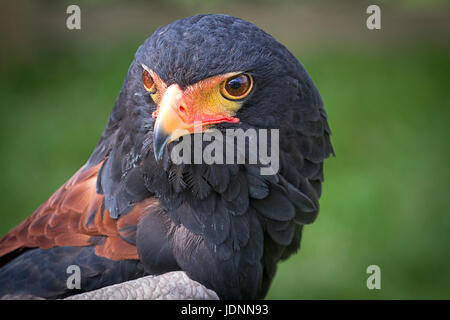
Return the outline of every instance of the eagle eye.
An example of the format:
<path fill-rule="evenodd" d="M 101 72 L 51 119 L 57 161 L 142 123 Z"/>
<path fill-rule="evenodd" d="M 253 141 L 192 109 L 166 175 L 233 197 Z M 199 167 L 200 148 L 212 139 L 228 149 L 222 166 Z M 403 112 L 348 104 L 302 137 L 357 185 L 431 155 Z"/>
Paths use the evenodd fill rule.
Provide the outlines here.
<path fill-rule="evenodd" d="M 144 70 L 142 75 L 143 85 L 146 91 L 147 91 L 152 94 L 156 93 L 156 86 L 154 81 L 150 74 L 147 70 Z"/>
<path fill-rule="evenodd" d="M 232 100 L 238 100 L 243 98 L 247 96 L 250 92 L 253 86 L 253 79 L 250 75 L 246 74 L 239 74 L 228 79 L 222 83 L 221 90 L 222 95 L 226 98 Z"/>

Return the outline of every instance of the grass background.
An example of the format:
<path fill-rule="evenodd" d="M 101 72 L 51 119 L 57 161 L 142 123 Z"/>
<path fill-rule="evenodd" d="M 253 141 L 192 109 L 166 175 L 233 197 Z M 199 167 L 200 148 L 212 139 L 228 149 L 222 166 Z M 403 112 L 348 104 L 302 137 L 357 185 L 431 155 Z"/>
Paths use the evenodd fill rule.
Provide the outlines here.
<path fill-rule="evenodd" d="M 398 7 L 388 7 L 382 11 L 382 31 L 366 31 L 364 4 L 294 4 L 288 1 L 281 6 L 271 1 L 264 1 L 258 8 L 219 1 L 206 5 L 199 1 L 184 3 L 174 0 L 164 5 L 157 3 L 139 15 L 145 5 L 139 1 L 126 4 L 116 1 L 110 7 L 100 0 L 90 4 L 81 1 L 83 30 L 71 33 L 65 29 L 65 3 L 16 1 L 3 3 L 3 14 L 11 13 L 14 23 L 3 20 L 0 84 L 0 235 L 4 233 L 28 216 L 78 169 L 89 157 L 104 127 L 136 48 L 152 33 L 156 26 L 166 24 L 180 17 L 201 12 L 225 12 L 250 20 L 278 38 L 302 61 L 320 91 L 328 113 L 333 134 L 332 139 L 337 156 L 327 161 L 325 167 L 325 181 L 319 217 L 313 225 L 306 227 L 300 252 L 280 265 L 267 299 L 433 299 L 450 298 L 450 202 L 448 194 L 449 172 L 450 55 L 449 30 L 436 23 L 436 16 L 448 18 L 448 7 L 439 0 L 429 3 L 400 1 Z M 373 264 L 380 265 L 382 274 L 382 290 L 366 289 L 366 267 Z M 33 24 L 45 20 L 42 25 Z"/>

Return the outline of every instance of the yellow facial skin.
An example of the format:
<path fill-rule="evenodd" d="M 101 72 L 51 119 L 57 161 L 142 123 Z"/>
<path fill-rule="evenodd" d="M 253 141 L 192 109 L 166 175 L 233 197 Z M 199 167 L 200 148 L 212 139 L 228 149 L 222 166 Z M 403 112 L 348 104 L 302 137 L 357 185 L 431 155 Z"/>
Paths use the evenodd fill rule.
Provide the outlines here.
<path fill-rule="evenodd" d="M 240 119 L 233 117 L 242 105 L 242 99 L 252 91 L 253 81 L 249 75 L 250 82 L 247 90 L 235 100 L 225 98 L 224 95 L 233 98 L 233 96 L 223 92 L 225 83 L 229 79 L 241 74 L 243 72 L 233 72 L 212 77 L 198 82 L 182 90 L 178 84 L 174 84 L 167 86 L 154 71 L 143 65 L 145 76 L 151 76 L 153 83 L 147 82 L 151 87 L 146 86 L 144 77 L 144 88 L 151 93 L 152 98 L 157 105 L 157 110 L 153 116 L 157 118 L 155 123 L 154 132 L 155 153 L 157 158 L 162 155 L 162 150 L 164 145 L 179 138 L 180 136 L 194 132 L 204 132 L 210 125 L 223 122 L 227 122 L 238 123 Z"/>

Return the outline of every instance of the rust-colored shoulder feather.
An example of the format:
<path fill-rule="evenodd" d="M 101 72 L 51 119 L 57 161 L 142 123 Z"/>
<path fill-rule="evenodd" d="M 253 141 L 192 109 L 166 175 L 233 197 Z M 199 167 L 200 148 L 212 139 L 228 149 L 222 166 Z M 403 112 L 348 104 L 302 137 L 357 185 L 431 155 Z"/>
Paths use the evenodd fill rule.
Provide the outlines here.
<path fill-rule="evenodd" d="M 95 166 L 81 169 L 45 202 L 27 219 L 14 228 L 0 240 L 0 257 L 25 248 L 49 248 L 57 246 L 89 246 L 94 245 L 96 254 L 113 260 L 132 259 L 138 259 L 136 245 L 130 240 L 130 233 L 135 233 L 136 227 L 141 217 L 149 206 L 157 205 L 158 201 L 154 199 L 148 199 L 136 205 L 129 213 L 117 219 L 112 219 L 108 211 L 104 206 L 104 196 L 96 192 L 97 175 L 102 163 Z"/>

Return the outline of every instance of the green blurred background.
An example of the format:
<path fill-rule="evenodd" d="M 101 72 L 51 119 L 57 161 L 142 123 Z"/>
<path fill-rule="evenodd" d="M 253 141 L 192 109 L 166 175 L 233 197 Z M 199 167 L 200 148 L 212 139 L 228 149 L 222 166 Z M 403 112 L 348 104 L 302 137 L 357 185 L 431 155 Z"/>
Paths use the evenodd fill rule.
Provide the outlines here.
<path fill-rule="evenodd" d="M 78 169 L 88 158 L 102 132 L 136 49 L 158 27 L 183 17 L 199 13 L 226 13 L 251 21 L 273 35 L 293 52 L 304 65 L 322 94 L 333 132 L 332 139 L 337 157 L 326 161 L 324 189 L 319 217 L 313 225 L 306 227 L 300 252 L 281 264 L 268 296 L 269 299 L 450 299 L 450 219 L 448 147 L 450 111 L 450 5 L 444 1 L 270 1 L 272 0 L 246 2 L 229 0 L 201 1 L 77 1 L 81 8 L 82 30 L 70 31 L 65 28 L 67 1 L 32 1 L 16 0 L 0 2 L 0 106 L 0 235 L 4 233 L 28 216 Z M 369 4 L 380 4 L 382 29 L 372 32 L 366 28 L 366 9 Z M 381 290 L 368 290 L 366 268 L 373 263 L 381 268 Z"/>

